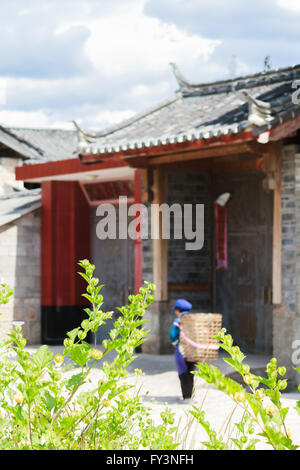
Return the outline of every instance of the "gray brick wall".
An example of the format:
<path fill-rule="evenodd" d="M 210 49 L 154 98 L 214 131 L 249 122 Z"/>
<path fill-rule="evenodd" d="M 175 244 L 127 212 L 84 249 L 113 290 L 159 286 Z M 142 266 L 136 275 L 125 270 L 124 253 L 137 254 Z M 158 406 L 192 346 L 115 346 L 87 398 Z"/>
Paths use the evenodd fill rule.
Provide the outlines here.
<path fill-rule="evenodd" d="M 296 246 L 297 242 L 296 235 L 296 193 L 296 169 L 295 150 L 294 146 L 289 146 L 284 148 L 282 153 L 281 174 L 282 208 L 282 299 L 284 304 L 288 306 L 291 311 L 296 311 Z"/>
<path fill-rule="evenodd" d="M 172 236 L 174 227 L 174 218 L 171 213 L 171 238 L 168 242 L 168 283 L 186 283 L 193 282 L 195 283 L 208 282 L 210 278 L 210 247 L 209 224 L 210 205 L 209 182 L 209 174 L 200 173 L 183 173 L 175 171 L 167 174 L 167 202 L 170 206 L 175 203 L 186 204 L 204 204 L 205 224 L 205 240 L 203 248 L 198 251 L 187 251 L 185 248 L 186 239 L 177 240 Z M 169 296 L 170 302 L 179 297 L 184 297 L 190 299 L 195 310 L 208 311 L 210 307 L 210 297 L 208 292 L 188 292 L 182 291 L 180 292 L 169 292 Z M 143 240 L 143 279 L 150 282 L 153 281 L 152 244 L 150 237 L 148 240 Z M 150 233 L 150 217 L 148 217 L 149 228 L 148 233 Z"/>
<path fill-rule="evenodd" d="M 300 151 L 299 146 L 293 145 L 287 145 L 282 148 L 281 163 L 281 185 L 282 207 L 282 304 L 279 306 L 274 306 L 273 319 L 273 353 L 280 363 L 288 368 L 288 376 L 291 389 L 299 383 L 300 375 L 294 372 L 292 360 L 293 349 L 292 345 L 295 340 L 300 340 Z"/>
<path fill-rule="evenodd" d="M 210 184 L 209 175 L 205 173 L 189 173 L 171 172 L 168 174 L 167 197 L 167 201 L 170 205 L 175 203 L 192 204 L 204 204 L 204 232 L 205 234 L 204 245 L 202 249 L 193 251 L 186 250 L 185 244 L 187 240 L 185 239 L 180 240 L 172 239 L 168 242 L 168 283 L 207 283 L 210 279 L 210 251 L 211 247 L 210 232 Z M 195 291 L 182 291 L 180 292 L 170 292 L 169 297 L 171 302 L 176 298 L 181 297 L 189 299 L 193 305 L 193 309 L 199 311 L 208 311 L 210 307 L 210 297 L 209 292 Z M 195 221 L 193 221 L 193 229 L 195 229 Z"/>
<path fill-rule="evenodd" d="M 11 286 L 14 291 L 14 296 L 7 305 L 1 306 L 2 315 L 0 318 L 0 338 L 3 338 L 12 326 L 12 321 L 17 320 L 24 321 L 23 332 L 29 344 L 35 344 L 40 342 L 41 323 L 40 310 L 40 297 L 41 293 L 40 282 L 40 211 L 37 210 L 22 217 L 14 222 L 0 228 L 0 278 Z"/>

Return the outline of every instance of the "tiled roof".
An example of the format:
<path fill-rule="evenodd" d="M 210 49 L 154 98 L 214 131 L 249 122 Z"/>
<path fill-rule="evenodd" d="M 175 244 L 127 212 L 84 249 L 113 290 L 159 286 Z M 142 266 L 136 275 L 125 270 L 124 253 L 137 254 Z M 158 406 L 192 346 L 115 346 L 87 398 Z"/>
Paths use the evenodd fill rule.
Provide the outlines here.
<path fill-rule="evenodd" d="M 12 192 L 6 195 L 0 196 L 0 225 L 1 227 L 19 218 L 28 213 L 41 207 L 41 189 L 36 189 L 34 190 L 25 190 L 16 192 Z"/>
<path fill-rule="evenodd" d="M 52 129 L 9 128 L 0 126 L 0 142 L 6 146 L 14 150 L 29 161 L 25 163 L 36 163 L 73 158 L 77 156 L 77 144 L 76 131 Z"/>
<path fill-rule="evenodd" d="M 186 81 L 175 66 L 174 70 L 179 85 L 179 89 L 174 96 L 152 108 L 140 113 L 119 125 L 98 133 L 90 134 L 79 130 L 78 153 L 83 154 L 113 153 L 130 149 L 149 147 L 191 140 L 202 139 L 227 134 L 237 133 L 247 129 L 256 134 L 300 113 L 299 105 L 292 103 L 292 94 L 295 90 L 292 86 L 293 81 L 300 78 L 300 65 L 212 83 L 200 84 L 192 84 Z"/>
<path fill-rule="evenodd" d="M 180 88 L 173 96 L 118 125 L 93 134 L 86 133 L 79 129 L 73 131 L 57 129 L 7 128 L 0 125 L 0 142 L 20 154 L 29 163 L 39 163 L 73 158 L 81 154 L 95 154 L 112 153 L 129 149 L 149 147 L 190 140 L 203 139 L 221 135 L 236 133 L 250 129 L 254 134 L 258 134 L 300 113 L 300 106 L 291 102 L 293 81 L 300 78 L 300 65 L 212 83 L 198 84 L 188 82 L 173 64 L 175 74 Z"/>

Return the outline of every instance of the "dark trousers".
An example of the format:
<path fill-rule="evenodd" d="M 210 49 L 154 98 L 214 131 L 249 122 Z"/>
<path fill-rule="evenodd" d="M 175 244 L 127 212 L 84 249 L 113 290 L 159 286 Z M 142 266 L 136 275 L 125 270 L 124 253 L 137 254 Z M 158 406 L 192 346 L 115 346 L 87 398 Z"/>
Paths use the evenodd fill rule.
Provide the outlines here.
<path fill-rule="evenodd" d="M 192 397 L 194 381 L 194 376 L 191 372 L 195 370 L 195 363 L 193 362 L 187 362 L 186 360 L 187 370 L 187 371 L 179 375 L 183 399 L 188 399 Z"/>

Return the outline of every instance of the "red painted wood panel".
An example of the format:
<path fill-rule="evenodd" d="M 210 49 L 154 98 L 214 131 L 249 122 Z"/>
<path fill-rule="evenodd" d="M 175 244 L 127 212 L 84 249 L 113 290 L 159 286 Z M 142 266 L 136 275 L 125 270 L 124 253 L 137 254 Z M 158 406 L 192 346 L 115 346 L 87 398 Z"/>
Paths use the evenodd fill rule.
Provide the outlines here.
<path fill-rule="evenodd" d="M 300 127 L 300 115 L 296 117 L 295 117 L 284 122 L 279 124 L 270 131 L 270 141 L 277 141 L 286 137 L 292 134 L 297 131 Z"/>
<path fill-rule="evenodd" d="M 67 182 L 63 183 L 55 182 L 54 186 L 56 194 L 55 203 L 55 243 L 56 273 L 55 278 L 56 282 L 55 291 L 55 305 L 73 305 L 74 295 L 74 281 L 72 278 L 74 275 L 74 245 L 75 229 L 73 221 L 74 182 Z"/>
<path fill-rule="evenodd" d="M 42 305 L 54 305 L 55 267 L 55 261 L 54 250 L 55 246 L 54 239 L 54 229 L 55 225 L 54 220 L 54 213 L 53 208 L 55 204 L 54 197 L 55 194 L 52 182 L 44 182 L 42 185 L 42 199 L 41 222 L 41 284 L 42 288 L 41 297 L 41 301 Z"/>
<path fill-rule="evenodd" d="M 81 276 L 77 273 L 82 270 L 77 264 L 79 260 L 86 259 L 91 260 L 91 209 L 85 197 L 82 189 L 79 183 L 76 183 L 74 190 L 74 224 L 76 228 L 75 232 L 74 247 L 74 254 L 75 272 L 74 276 L 75 280 L 75 294 L 74 303 L 77 305 L 81 305 L 86 304 L 86 299 L 82 297 L 82 293 L 84 293 L 86 289 L 86 283 Z"/>
<path fill-rule="evenodd" d="M 78 261 L 84 258 L 90 259 L 90 209 L 78 182 L 64 182 L 54 181 L 42 183 L 42 283 L 42 305 L 51 306 L 69 306 L 86 304 L 85 300 L 81 295 L 85 289 L 85 284 L 81 277 L 77 274 L 79 270 Z"/>
<path fill-rule="evenodd" d="M 36 164 L 20 166 L 15 168 L 15 172 L 16 180 L 26 180 L 35 179 L 65 175 L 104 169 L 108 169 L 127 166 L 127 164 L 119 158 L 111 156 L 102 162 L 94 163 L 87 165 L 83 164 L 78 158 L 55 161 Z"/>

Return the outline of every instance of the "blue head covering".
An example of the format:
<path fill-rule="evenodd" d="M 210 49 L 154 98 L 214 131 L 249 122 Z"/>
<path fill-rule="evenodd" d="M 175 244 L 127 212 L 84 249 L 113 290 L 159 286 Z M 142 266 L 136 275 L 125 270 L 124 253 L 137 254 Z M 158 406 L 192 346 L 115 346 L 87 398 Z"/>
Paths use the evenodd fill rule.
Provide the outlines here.
<path fill-rule="evenodd" d="M 173 310 L 177 309 L 181 311 L 190 311 L 192 308 L 192 304 L 186 300 L 184 299 L 177 299 L 174 305 Z"/>

